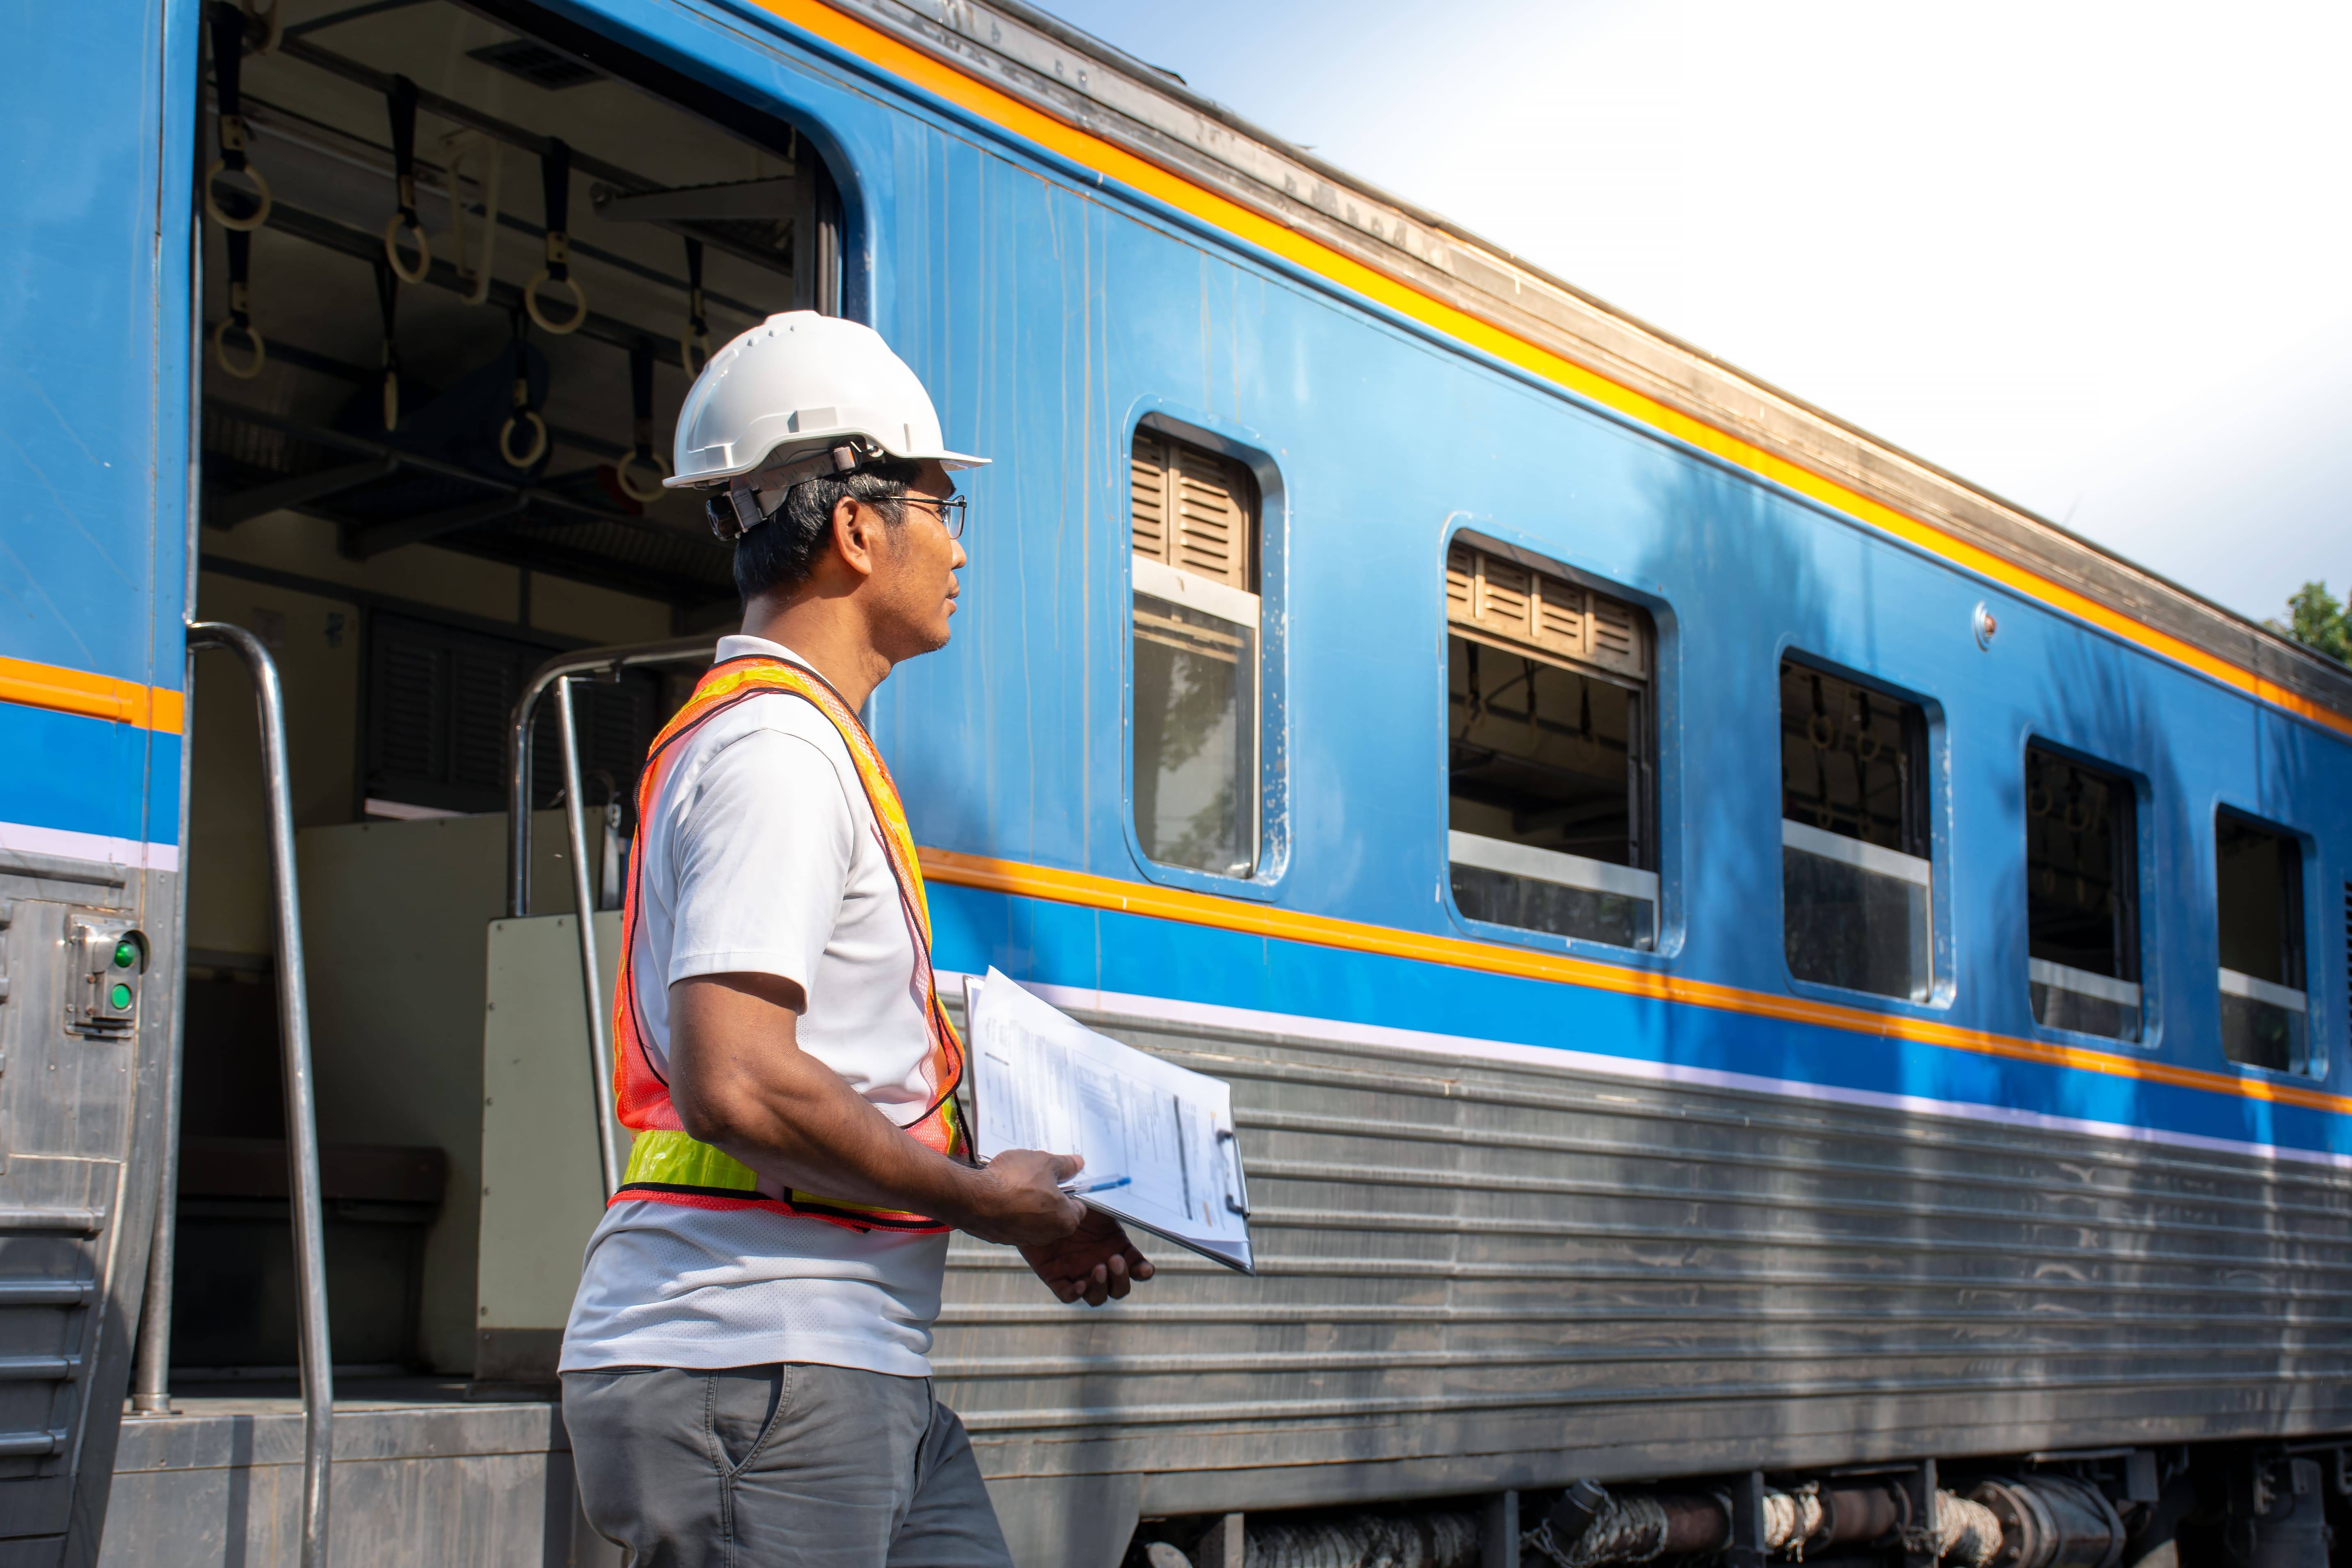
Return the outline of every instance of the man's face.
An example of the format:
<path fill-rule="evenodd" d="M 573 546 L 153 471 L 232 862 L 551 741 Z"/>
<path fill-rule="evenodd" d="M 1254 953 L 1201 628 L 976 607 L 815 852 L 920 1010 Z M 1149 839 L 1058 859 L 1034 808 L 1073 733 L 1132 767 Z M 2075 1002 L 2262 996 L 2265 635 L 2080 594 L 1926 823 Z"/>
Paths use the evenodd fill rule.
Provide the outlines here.
<path fill-rule="evenodd" d="M 904 498 L 902 520 L 898 526 L 879 528 L 876 555 L 877 596 L 875 632 L 877 648 L 894 661 L 938 649 L 948 642 L 960 586 L 954 574 L 968 562 L 961 543 L 951 537 L 940 510 L 927 502 L 954 496 L 954 483 L 945 469 L 936 462 L 927 462 Z"/>

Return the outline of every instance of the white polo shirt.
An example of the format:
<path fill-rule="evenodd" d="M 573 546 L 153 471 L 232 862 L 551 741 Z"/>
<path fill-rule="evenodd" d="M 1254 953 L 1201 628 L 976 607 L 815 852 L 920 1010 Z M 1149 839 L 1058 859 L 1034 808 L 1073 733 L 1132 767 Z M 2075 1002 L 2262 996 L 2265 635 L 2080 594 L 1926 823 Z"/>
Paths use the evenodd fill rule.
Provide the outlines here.
<path fill-rule="evenodd" d="M 754 696 L 707 721 L 688 739 L 637 835 L 642 870 L 633 968 L 647 1047 L 667 1071 L 669 984 L 705 973 L 761 973 L 797 981 L 808 1000 L 797 1043 L 900 1125 L 919 1119 L 930 1098 L 922 1070 L 931 1046 L 917 995 L 918 953 L 862 784 L 842 737 L 810 702 L 784 693 Z M 565 1371 L 641 1365 L 704 1369 L 796 1361 L 927 1377 L 931 1325 L 939 1312 L 947 1237 L 851 1229 L 824 1221 L 752 1209 L 715 1211 L 640 1200 L 612 1205 L 592 1237 L 559 1364 Z M 719 642 L 718 660 L 761 653 L 806 663 L 775 642 L 737 635 Z"/>

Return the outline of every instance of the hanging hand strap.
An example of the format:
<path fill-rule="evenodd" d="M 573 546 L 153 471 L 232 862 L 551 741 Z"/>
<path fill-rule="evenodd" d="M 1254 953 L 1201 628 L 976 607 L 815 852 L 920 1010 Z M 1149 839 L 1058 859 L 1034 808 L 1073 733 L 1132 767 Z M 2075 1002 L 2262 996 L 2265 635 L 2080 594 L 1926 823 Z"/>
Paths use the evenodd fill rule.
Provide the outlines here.
<path fill-rule="evenodd" d="M 230 229 L 225 236 L 228 266 L 228 311 L 211 334 L 215 361 L 222 372 L 239 379 L 251 379 L 258 374 L 266 361 L 266 343 L 251 321 L 248 281 L 250 238 L 248 231 Z M 249 346 L 250 359 L 240 365 L 232 356 L 227 339 L 232 330 L 241 335 Z"/>
<path fill-rule="evenodd" d="M 511 413 L 500 428 L 499 438 L 499 454 L 509 466 L 520 469 L 531 468 L 545 455 L 549 443 L 549 430 L 543 418 L 530 405 L 528 361 L 526 352 L 527 324 L 523 311 L 510 313 L 514 362 L 514 371 L 510 392 Z M 520 455 L 514 450 L 513 437 L 524 429 L 531 433 L 531 443 Z"/>
<path fill-rule="evenodd" d="M 374 263 L 375 284 L 383 326 L 383 425 L 387 433 L 396 428 L 400 417 L 399 361 L 396 344 L 396 317 L 399 279 L 392 264 L 380 258 Z"/>
<path fill-rule="evenodd" d="M 395 171 L 397 210 L 383 230 L 383 247 L 392 270 L 402 280 L 414 283 L 425 281 L 430 271 L 432 258 L 427 237 L 415 206 L 415 147 L 418 91 L 414 82 L 404 75 L 394 75 L 387 95 Z M 403 261 L 400 240 L 404 233 L 415 248 L 416 259 L 413 268 Z"/>
<path fill-rule="evenodd" d="M 665 492 L 661 481 L 670 472 L 668 464 L 654 450 L 653 349 L 652 340 L 640 336 L 632 346 L 629 356 L 635 448 L 617 464 L 616 476 L 621 489 L 630 499 L 646 504 L 660 499 Z M 640 469 L 651 474 L 649 480 L 638 478 Z"/>
<path fill-rule="evenodd" d="M 226 229 L 248 232 L 263 226 L 273 205 L 269 186 L 258 171 L 250 167 L 247 156 L 247 132 L 241 110 L 241 70 L 246 19 L 243 11 L 229 0 L 215 0 L 209 9 L 209 30 L 213 47 L 220 153 L 206 171 L 204 182 L 204 205 L 208 216 Z M 216 179 L 225 173 L 240 175 L 254 186 L 254 211 L 243 216 L 232 215 L 221 205 L 215 189 Z"/>
<path fill-rule="evenodd" d="M 562 139 L 551 139 L 541 158 L 545 231 L 545 264 L 526 287 L 523 303 L 531 319 L 543 330 L 558 335 L 572 332 L 584 323 L 587 314 L 584 292 L 577 279 L 571 278 L 568 267 L 568 216 L 571 150 Z M 551 321 L 541 310 L 537 298 L 541 286 L 550 282 L 566 285 L 574 300 L 572 313 L 563 321 Z"/>
<path fill-rule="evenodd" d="M 698 375 L 710 356 L 711 345 L 707 321 L 703 281 L 703 243 L 698 239 L 686 238 L 685 243 L 688 284 L 688 329 L 679 341 L 681 365 L 689 376 Z"/>

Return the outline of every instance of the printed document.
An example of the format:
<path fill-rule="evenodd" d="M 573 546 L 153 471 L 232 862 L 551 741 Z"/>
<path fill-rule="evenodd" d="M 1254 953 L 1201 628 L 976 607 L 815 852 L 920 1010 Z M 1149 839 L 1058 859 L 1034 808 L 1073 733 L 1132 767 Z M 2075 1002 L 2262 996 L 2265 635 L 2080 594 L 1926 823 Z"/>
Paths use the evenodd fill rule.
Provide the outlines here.
<path fill-rule="evenodd" d="M 966 1011 L 971 1091 L 969 1108 L 976 1152 L 984 1162 L 1011 1148 L 1081 1154 L 1085 1167 L 1064 1188 L 1091 1207 L 1247 1274 L 1255 1272 L 1247 1227 L 1247 1194 L 1232 1115 L 1229 1084 L 1175 1066 L 1083 1026 L 992 968 L 985 978 L 966 981 Z"/>

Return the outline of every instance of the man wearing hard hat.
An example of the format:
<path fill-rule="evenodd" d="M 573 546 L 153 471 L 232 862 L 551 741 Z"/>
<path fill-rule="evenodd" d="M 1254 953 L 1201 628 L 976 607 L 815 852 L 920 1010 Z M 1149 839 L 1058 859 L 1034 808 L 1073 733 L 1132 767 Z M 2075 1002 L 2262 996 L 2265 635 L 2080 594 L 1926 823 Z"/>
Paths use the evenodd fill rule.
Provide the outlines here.
<path fill-rule="evenodd" d="M 961 1422 L 933 1399 L 927 1357 L 950 1227 L 1017 1247 L 1057 1298 L 1099 1305 L 1152 1271 L 1118 1226 L 1064 1193 L 1076 1158 L 1026 1151 L 970 1164 L 953 1097 L 965 1060 L 933 984 L 923 883 L 897 789 L 856 713 L 897 662 L 945 646 L 959 589 L 963 509 L 950 474 L 987 461 L 946 450 L 933 405 L 915 374 L 869 328 L 808 311 L 772 316 L 713 355 L 682 405 L 672 485 L 704 492 L 714 528 L 732 542 L 744 624 L 652 747 L 644 775 L 614 1019 L 618 1113 L 635 1134 L 624 1183 L 593 1237 L 561 1356 L 564 1414 L 587 1517 L 638 1565 L 1003 1568 L 1010 1559 Z"/>

